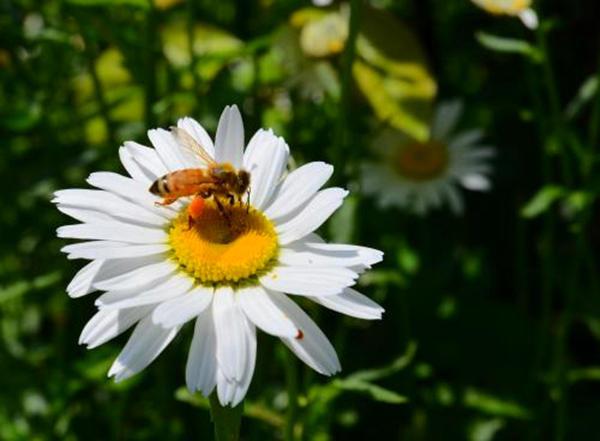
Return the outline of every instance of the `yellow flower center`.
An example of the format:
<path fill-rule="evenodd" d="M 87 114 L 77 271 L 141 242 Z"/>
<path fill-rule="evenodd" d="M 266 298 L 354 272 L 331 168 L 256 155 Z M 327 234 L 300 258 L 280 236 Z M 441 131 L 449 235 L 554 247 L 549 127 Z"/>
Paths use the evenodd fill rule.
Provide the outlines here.
<path fill-rule="evenodd" d="M 184 271 L 199 283 L 205 285 L 214 285 L 225 284 L 236 285 L 243 283 L 256 281 L 256 277 L 271 268 L 276 260 L 278 249 L 277 237 L 273 224 L 261 213 L 253 208 L 239 205 L 226 207 L 222 214 L 212 200 L 207 200 L 202 211 L 190 227 L 187 210 L 183 210 L 170 226 L 169 239 L 174 259 Z"/>
<path fill-rule="evenodd" d="M 435 141 L 431 141 L 427 143 L 416 142 L 401 147 L 393 160 L 392 165 L 399 174 L 408 179 L 416 181 L 424 181 L 431 180 L 440 176 L 446 170 L 448 163 L 448 152 L 445 144 Z"/>

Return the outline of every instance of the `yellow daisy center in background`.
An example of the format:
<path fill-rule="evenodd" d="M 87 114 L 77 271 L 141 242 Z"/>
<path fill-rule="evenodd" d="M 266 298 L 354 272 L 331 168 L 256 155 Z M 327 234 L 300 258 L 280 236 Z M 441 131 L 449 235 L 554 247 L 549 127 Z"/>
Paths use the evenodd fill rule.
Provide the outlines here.
<path fill-rule="evenodd" d="M 400 148 L 393 161 L 392 165 L 399 174 L 408 179 L 416 181 L 427 181 L 441 176 L 446 169 L 448 164 L 448 150 L 445 144 L 435 141 L 431 141 L 426 143 L 421 143 L 417 142 L 405 145 Z"/>
<path fill-rule="evenodd" d="M 225 206 L 225 214 L 219 211 L 213 200 L 207 200 L 201 213 L 190 228 L 186 209 L 172 222 L 169 232 L 169 239 L 174 258 L 181 268 L 198 282 L 205 285 L 228 284 L 238 284 L 269 269 L 276 259 L 278 248 L 277 236 L 273 224 L 261 213 L 255 209 L 240 205 L 232 206 Z"/>

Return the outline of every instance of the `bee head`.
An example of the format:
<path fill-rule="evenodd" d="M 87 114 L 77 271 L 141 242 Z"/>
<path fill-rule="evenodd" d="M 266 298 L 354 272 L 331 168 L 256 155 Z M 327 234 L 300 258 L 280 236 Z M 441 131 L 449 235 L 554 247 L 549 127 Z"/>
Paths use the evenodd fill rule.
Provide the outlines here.
<path fill-rule="evenodd" d="M 250 173 L 244 170 L 239 170 L 236 176 L 236 180 L 235 185 L 236 193 L 241 194 L 245 193 L 247 190 L 250 184 Z"/>

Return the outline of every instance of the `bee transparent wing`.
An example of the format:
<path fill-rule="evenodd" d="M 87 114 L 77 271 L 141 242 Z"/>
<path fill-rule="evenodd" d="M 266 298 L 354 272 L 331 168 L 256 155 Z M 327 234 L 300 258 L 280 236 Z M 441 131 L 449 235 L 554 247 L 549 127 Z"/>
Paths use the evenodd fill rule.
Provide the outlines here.
<path fill-rule="evenodd" d="M 204 162 L 206 166 L 215 165 L 216 163 L 214 159 L 210 155 L 187 131 L 179 127 L 172 126 L 170 129 L 173 134 L 175 138 L 182 147 L 189 152 L 195 157 L 199 159 Z"/>

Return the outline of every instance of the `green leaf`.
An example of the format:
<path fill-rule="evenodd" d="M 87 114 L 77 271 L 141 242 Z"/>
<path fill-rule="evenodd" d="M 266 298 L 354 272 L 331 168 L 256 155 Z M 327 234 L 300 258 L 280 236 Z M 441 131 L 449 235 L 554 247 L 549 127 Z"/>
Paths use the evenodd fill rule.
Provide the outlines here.
<path fill-rule="evenodd" d="M 538 49 L 526 41 L 493 35 L 483 32 L 476 32 L 476 38 L 481 45 L 488 49 L 499 52 L 509 53 L 513 53 L 527 56 L 535 62 L 541 61 L 542 56 Z"/>
<path fill-rule="evenodd" d="M 498 431 L 502 429 L 505 425 L 505 423 L 502 419 L 498 418 L 494 418 L 489 420 L 483 420 L 477 421 L 473 423 L 469 430 L 469 441 L 489 441 L 493 440 Z"/>
<path fill-rule="evenodd" d="M 386 389 L 377 385 L 356 379 L 351 379 L 350 378 L 343 380 L 334 380 L 334 385 L 343 390 L 363 393 L 371 397 L 376 401 L 392 404 L 402 404 L 408 401 L 406 397 L 388 389 Z"/>
<path fill-rule="evenodd" d="M 150 9 L 150 0 L 66 0 L 67 3 L 79 6 L 104 6 L 108 7 L 115 6 L 131 6 L 146 9 Z"/>
<path fill-rule="evenodd" d="M 574 383 L 582 381 L 600 381 L 600 367 L 587 367 L 583 368 L 573 369 L 568 372 L 567 377 L 570 383 Z"/>
<path fill-rule="evenodd" d="M 594 98 L 598 92 L 599 84 L 598 76 L 594 75 L 586 79 L 571 102 L 569 104 L 565 112 L 567 119 L 573 119 L 578 115 L 584 106 Z"/>
<path fill-rule="evenodd" d="M 392 375 L 408 366 L 414 358 L 417 348 L 416 342 L 412 341 L 407 345 L 406 351 L 399 357 L 387 366 L 380 368 L 359 371 L 352 374 L 347 377 L 348 380 L 372 381 L 381 379 Z"/>
<path fill-rule="evenodd" d="M 516 402 L 501 398 L 495 396 L 472 388 L 466 390 L 463 399 L 465 407 L 471 408 L 479 411 L 483 413 L 495 416 L 516 418 L 517 419 L 529 419 L 531 415 L 529 410 Z"/>
<path fill-rule="evenodd" d="M 534 218 L 544 213 L 550 208 L 552 204 L 561 198 L 566 194 L 566 189 L 560 186 L 554 185 L 548 185 L 540 189 L 537 194 L 533 196 L 531 200 L 522 208 L 521 215 L 526 218 Z"/>
<path fill-rule="evenodd" d="M 406 25 L 387 12 L 365 8 L 361 31 L 357 43 L 357 59 L 353 66 L 353 76 L 359 88 L 373 109 L 378 118 L 414 138 L 423 141 L 429 137 L 429 124 L 432 111 L 432 104 L 437 91 L 437 85 L 427 66 L 425 55 L 418 40 Z"/>

